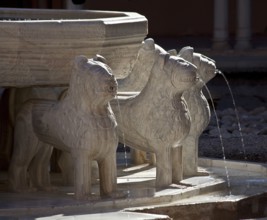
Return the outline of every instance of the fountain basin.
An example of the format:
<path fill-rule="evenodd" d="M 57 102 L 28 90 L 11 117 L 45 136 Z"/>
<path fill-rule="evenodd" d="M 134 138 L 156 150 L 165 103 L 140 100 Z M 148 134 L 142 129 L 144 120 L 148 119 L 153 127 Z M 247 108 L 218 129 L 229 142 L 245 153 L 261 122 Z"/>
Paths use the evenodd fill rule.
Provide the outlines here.
<path fill-rule="evenodd" d="M 20 87 L 36 85 L 46 86 L 67 85 L 69 81 L 73 58 L 77 55 L 84 55 L 88 57 L 93 57 L 96 53 L 100 54 L 106 58 L 108 64 L 112 69 L 116 78 L 122 78 L 126 77 L 137 55 L 140 46 L 147 33 L 147 19 L 143 16 L 137 13 L 129 12 L 93 11 L 88 10 L 80 11 L 64 10 L 30 9 L 0 9 L 0 86 L 11 87 Z"/>
<path fill-rule="evenodd" d="M 157 190 L 154 188 L 155 182 L 155 168 L 148 165 L 131 166 L 126 168 L 119 164 L 118 171 L 118 193 L 114 198 L 100 199 L 97 184 L 94 186 L 95 197 L 85 201 L 78 201 L 73 198 L 73 187 L 62 187 L 60 175 L 56 174 L 52 175 L 53 184 L 60 187 L 56 192 L 39 192 L 16 194 L 6 191 L 6 177 L 3 172 L 0 176 L 0 195 L 3 199 L 0 203 L 0 217 L 10 218 L 18 216 L 26 216 L 30 219 L 39 216 L 53 216 L 61 214 L 68 216 L 86 215 L 89 218 L 94 213 L 103 214 L 113 212 L 132 212 L 167 215 L 171 218 L 176 219 L 242 219 L 256 217 L 266 217 L 267 197 L 266 191 L 267 187 L 266 166 L 256 163 L 246 163 L 235 161 L 224 161 L 215 159 L 201 158 L 199 161 L 200 169 L 205 170 L 211 175 L 207 176 L 201 176 L 186 178 L 182 181 L 183 185 L 172 185 L 168 188 Z M 227 179 L 225 175 L 225 163 L 228 168 L 231 182 L 231 195 L 229 195 L 229 188 L 227 188 Z M 122 161 L 124 154 L 119 154 L 118 160 Z M 51 217 L 49 220 L 56 219 Z"/>
<path fill-rule="evenodd" d="M 101 213 L 105 213 L 109 212 L 122 211 L 126 208 L 154 205 L 166 204 L 190 197 L 197 196 L 204 193 L 219 190 L 225 188 L 225 183 L 223 179 L 206 176 L 186 179 L 182 181 L 185 184 L 192 184 L 191 188 L 183 185 L 178 185 L 174 184 L 166 188 L 159 190 L 155 189 L 156 168 L 144 163 L 143 165 L 126 167 L 121 165 L 118 167 L 117 192 L 113 198 L 100 198 L 98 182 L 93 187 L 93 196 L 87 200 L 81 201 L 74 200 L 74 194 L 73 187 L 62 186 L 62 180 L 60 174 L 55 173 L 51 176 L 53 185 L 59 188 L 53 192 L 45 192 L 41 191 L 30 193 L 13 193 L 7 191 L 6 178 L 5 174 L 0 175 L 0 195 L 2 199 L 0 202 L 0 220 L 4 215 L 5 217 L 26 216 L 24 217 L 59 215 L 57 214 L 71 215 Z"/>
<path fill-rule="evenodd" d="M 154 214 L 165 214 L 175 220 L 196 219 L 227 219 L 231 220 L 242 219 L 266 219 L 267 215 L 267 195 L 266 191 L 267 187 L 266 165 L 259 163 L 225 160 L 206 158 L 199 158 L 199 165 L 207 170 L 213 178 L 223 178 L 228 185 L 226 188 L 217 190 L 202 189 L 202 194 L 200 193 L 196 196 L 193 195 L 189 197 L 167 203 L 157 204 L 152 204 L 148 206 L 128 208 L 124 210 L 129 211 L 139 212 Z M 229 177 L 226 176 L 226 166 L 229 173 Z M 226 182 L 229 180 L 230 184 Z"/>

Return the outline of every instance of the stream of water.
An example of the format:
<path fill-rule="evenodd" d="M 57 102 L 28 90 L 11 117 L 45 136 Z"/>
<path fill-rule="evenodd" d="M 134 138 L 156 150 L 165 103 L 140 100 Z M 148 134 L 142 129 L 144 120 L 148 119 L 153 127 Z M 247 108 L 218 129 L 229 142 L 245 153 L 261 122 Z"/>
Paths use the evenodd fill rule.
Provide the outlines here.
<path fill-rule="evenodd" d="M 129 167 L 128 166 L 128 162 L 127 151 L 126 147 L 125 140 L 124 132 L 122 132 L 122 142 L 124 149 L 124 154 L 125 168 Z M 119 116 L 121 120 L 122 119 L 122 115 L 120 105 L 119 99 L 117 95 L 116 94 L 115 99 L 116 99 L 119 112 Z M 130 207 L 130 200 L 129 200 L 131 195 L 129 186 L 127 183 L 127 199 L 128 207 Z M 129 182 L 129 178 L 128 177 L 126 181 Z"/>
<path fill-rule="evenodd" d="M 227 85 L 229 92 L 231 96 L 234 109 L 237 122 L 239 134 L 240 136 L 241 144 L 244 156 L 245 161 L 247 161 L 247 155 L 245 147 L 243 135 L 240 121 L 239 114 L 237 108 L 237 107 L 233 93 L 231 88 L 229 82 L 226 77 L 222 72 L 218 70 L 217 73 L 221 75 L 224 79 Z M 246 165 L 247 167 L 247 164 Z"/>
<path fill-rule="evenodd" d="M 126 147 L 124 134 L 122 131 L 122 140 L 123 144 L 122 142 L 124 148 L 124 152 L 125 166 L 127 169 L 128 165 L 128 160 Z M 115 99 L 116 99 L 119 112 L 119 116 L 121 120 L 122 118 L 122 117 L 120 105 L 118 96 L 116 94 Z"/>
<path fill-rule="evenodd" d="M 220 127 L 219 122 L 218 116 L 215 108 L 215 104 L 214 104 L 212 96 L 206 84 L 203 82 L 205 88 L 208 94 L 211 101 L 212 106 L 213 110 L 217 125 L 219 136 L 220 141 L 222 149 L 223 158 L 224 162 L 224 166 L 227 180 L 227 183 L 229 194 L 230 197 L 232 194 L 231 189 L 231 185 L 229 171 L 227 165 L 225 153 L 225 149 L 223 141 L 223 139 Z"/>
<path fill-rule="evenodd" d="M 231 96 L 233 106 L 235 114 L 235 115 L 237 122 L 238 129 L 241 142 L 241 145 L 244 157 L 245 163 L 244 163 L 247 170 L 248 171 L 248 168 L 247 155 L 244 140 L 243 134 L 242 131 L 241 124 L 237 107 L 233 93 L 233 92 L 230 85 L 228 80 L 225 75 L 224 73 L 219 70 L 217 70 L 217 73 L 221 75 L 225 81 L 228 88 L 229 92 Z M 247 184 L 247 188 L 251 187 L 250 186 L 250 181 L 248 181 Z M 248 175 L 249 175 L 249 171 L 248 173 L 247 171 Z"/>
<path fill-rule="evenodd" d="M 229 82 L 226 77 L 220 70 L 216 70 L 217 73 L 221 75 L 226 83 L 227 86 L 231 97 L 234 110 L 238 128 L 239 133 L 240 137 L 242 150 L 244 155 L 245 165 L 248 170 L 247 158 L 247 154 L 246 152 L 244 140 L 241 125 L 239 115 L 235 99 L 231 88 Z M 225 153 L 225 147 L 224 147 L 222 134 L 220 129 L 218 116 L 216 112 L 214 103 L 210 92 L 205 83 L 204 86 L 208 94 L 211 101 L 212 109 L 213 107 L 214 114 L 216 121 L 219 134 L 220 143 L 221 143 L 223 157 L 225 168 L 225 170 L 227 181 L 229 191 L 229 195 L 232 195 L 231 190 L 231 184 L 230 180 L 229 171 L 227 165 Z M 248 188 L 249 186 L 249 182 L 247 186 Z"/>

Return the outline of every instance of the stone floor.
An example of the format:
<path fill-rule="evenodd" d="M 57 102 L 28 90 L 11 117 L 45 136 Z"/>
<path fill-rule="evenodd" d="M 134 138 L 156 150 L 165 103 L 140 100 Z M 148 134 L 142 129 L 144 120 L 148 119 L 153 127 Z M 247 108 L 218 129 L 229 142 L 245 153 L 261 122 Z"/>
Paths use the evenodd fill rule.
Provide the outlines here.
<path fill-rule="evenodd" d="M 247 197 L 266 192 L 267 188 L 267 168 L 261 165 L 206 159 L 200 159 L 201 171 L 205 170 L 211 174 L 208 176 L 201 176 L 188 178 L 184 180 L 178 185 L 174 184 L 167 188 L 157 191 L 154 190 L 155 168 L 147 164 L 139 166 L 120 167 L 118 174 L 118 193 L 111 199 L 99 199 L 98 185 L 95 185 L 94 191 L 94 195 L 89 201 L 77 201 L 73 199 L 73 187 L 59 187 L 58 191 L 49 193 L 41 192 L 19 194 L 6 192 L 5 190 L 6 184 L 6 175 L 1 175 L 0 206 L 0 219 L 7 220 L 30 220 L 34 219 L 47 220 L 91 219 L 125 219 L 125 216 L 130 219 L 169 219 L 165 216 L 142 215 L 129 213 L 129 211 L 142 212 L 146 209 L 182 205 L 190 203 L 199 203 L 225 201 L 238 201 Z M 59 174 L 54 174 L 52 178 L 55 185 L 60 184 L 60 178 Z M 229 175 L 227 178 L 225 167 L 227 167 Z M 160 214 L 167 215 L 165 212 L 155 214 Z M 230 188 L 226 187 L 230 184 Z M 152 212 L 147 214 L 153 214 Z"/>
<path fill-rule="evenodd" d="M 227 187 L 225 190 L 206 192 L 202 194 L 160 205 L 153 205 L 145 207 L 129 209 L 141 212 L 142 211 L 146 213 L 163 214 L 167 214 L 175 220 L 183 220 L 200 219 L 215 220 L 226 219 L 230 220 L 243 219 L 257 219 L 267 216 L 267 197 L 266 193 L 267 185 L 266 167 L 264 164 L 252 163 L 245 163 L 234 161 L 215 160 L 206 158 L 201 158 L 198 163 L 212 174 L 225 179 Z"/>
<path fill-rule="evenodd" d="M 217 179 L 209 176 L 189 178 L 183 181 L 183 184 L 192 185 L 192 187 L 187 187 L 184 185 L 172 185 L 164 190 L 156 191 L 154 187 L 155 181 L 155 167 L 152 167 L 147 164 L 145 165 L 137 166 L 125 168 L 126 167 L 121 167 L 118 172 L 118 190 L 116 195 L 111 199 L 103 199 L 101 200 L 99 196 L 98 185 L 94 185 L 94 196 L 87 201 L 76 201 L 73 197 L 73 187 L 59 187 L 58 191 L 49 193 L 45 192 L 24 193 L 20 194 L 6 192 L 6 177 L 2 176 L 1 184 L 2 188 L 0 194 L 0 216 L 10 216 L 21 217 L 17 219 L 22 219 L 31 216 L 36 217 L 62 214 L 63 213 L 67 215 L 83 214 L 116 211 L 130 207 L 154 204 L 158 204 L 173 201 L 179 199 L 185 198 L 192 195 L 198 195 L 200 190 L 207 189 L 211 190 L 220 188 L 224 185 L 224 181 L 221 178 Z M 60 178 L 59 174 L 54 174 L 52 178 L 55 185 L 60 184 Z"/>

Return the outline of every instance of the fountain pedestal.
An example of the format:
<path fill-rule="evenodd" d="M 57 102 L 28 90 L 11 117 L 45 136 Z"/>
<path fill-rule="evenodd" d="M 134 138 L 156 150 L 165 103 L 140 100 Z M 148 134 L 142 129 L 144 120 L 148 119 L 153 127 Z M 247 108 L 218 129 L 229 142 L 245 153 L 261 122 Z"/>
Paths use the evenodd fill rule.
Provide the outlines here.
<path fill-rule="evenodd" d="M 21 87 L 37 85 L 47 86 L 68 85 L 70 76 L 73 57 L 80 55 L 84 55 L 88 57 L 92 57 L 96 54 L 100 54 L 107 59 L 107 63 L 112 69 L 116 78 L 123 78 L 127 75 L 135 59 L 142 41 L 147 34 L 147 19 L 143 16 L 136 13 L 128 12 L 86 11 L 53 10 L 27 9 L 0 9 L 0 76 L 0 86 L 11 87 Z"/>

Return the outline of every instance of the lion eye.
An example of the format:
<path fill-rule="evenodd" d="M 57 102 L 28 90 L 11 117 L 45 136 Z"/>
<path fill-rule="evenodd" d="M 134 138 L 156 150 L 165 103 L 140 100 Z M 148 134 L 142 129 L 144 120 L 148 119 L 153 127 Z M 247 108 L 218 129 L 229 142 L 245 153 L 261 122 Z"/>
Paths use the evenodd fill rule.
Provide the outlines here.
<path fill-rule="evenodd" d="M 109 89 L 109 91 L 115 91 L 115 87 L 114 86 L 110 86 Z"/>

